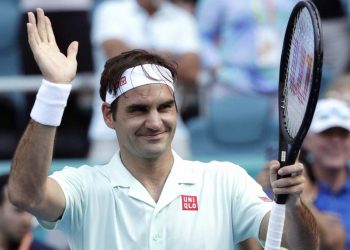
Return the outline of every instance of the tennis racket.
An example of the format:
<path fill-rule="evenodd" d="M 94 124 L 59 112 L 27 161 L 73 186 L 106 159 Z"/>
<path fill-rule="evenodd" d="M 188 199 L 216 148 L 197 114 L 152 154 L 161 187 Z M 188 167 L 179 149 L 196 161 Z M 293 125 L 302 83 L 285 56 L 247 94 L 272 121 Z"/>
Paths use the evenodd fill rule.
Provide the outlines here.
<path fill-rule="evenodd" d="M 311 123 L 317 102 L 322 71 L 322 64 L 323 54 L 321 40 L 321 24 L 319 14 L 314 4 L 310 0 L 298 2 L 293 9 L 288 22 L 284 39 L 280 64 L 279 87 L 279 160 L 282 167 L 294 164 L 296 160 L 303 141 Z M 288 195 L 276 195 L 274 201 L 271 212 L 266 241 L 265 249 L 272 250 L 276 250 L 280 249 L 284 223 L 285 213 L 285 205 Z"/>

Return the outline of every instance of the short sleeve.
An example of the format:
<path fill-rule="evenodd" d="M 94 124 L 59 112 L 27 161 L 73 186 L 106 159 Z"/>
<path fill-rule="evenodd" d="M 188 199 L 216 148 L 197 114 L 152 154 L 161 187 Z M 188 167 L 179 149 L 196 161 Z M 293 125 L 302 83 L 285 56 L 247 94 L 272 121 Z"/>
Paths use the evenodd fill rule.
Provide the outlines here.
<path fill-rule="evenodd" d="M 37 219 L 41 225 L 47 229 L 59 229 L 68 233 L 73 233 L 81 227 L 81 223 L 82 219 L 85 209 L 85 195 L 83 191 L 85 190 L 84 183 L 84 179 L 78 168 L 66 167 L 62 170 L 53 173 L 50 177 L 57 181 L 64 193 L 66 204 L 64 212 L 62 216 L 59 220 L 55 222 L 51 222 Z"/>
<path fill-rule="evenodd" d="M 233 220 L 235 231 L 236 232 L 234 236 L 237 243 L 242 240 L 253 237 L 259 240 L 259 232 L 261 223 L 264 217 L 271 209 L 272 205 L 272 201 L 268 197 L 261 187 L 252 177 L 248 175 L 246 171 L 242 169 L 237 180 L 238 184 L 236 188 L 234 203 L 232 207 L 233 209 L 232 214 L 235 215 Z"/>

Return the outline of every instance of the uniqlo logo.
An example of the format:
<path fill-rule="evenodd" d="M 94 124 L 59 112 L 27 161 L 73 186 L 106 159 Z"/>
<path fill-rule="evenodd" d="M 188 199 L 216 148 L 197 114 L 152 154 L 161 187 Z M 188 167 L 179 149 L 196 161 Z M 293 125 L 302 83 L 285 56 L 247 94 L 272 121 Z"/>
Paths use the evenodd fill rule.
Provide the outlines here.
<path fill-rule="evenodd" d="M 186 210 L 197 211 L 198 209 L 198 207 L 197 196 L 183 195 L 181 195 L 182 203 L 182 210 Z"/>
<path fill-rule="evenodd" d="M 127 84 L 127 81 L 125 76 L 123 76 L 120 78 L 119 85 L 120 86 Z"/>

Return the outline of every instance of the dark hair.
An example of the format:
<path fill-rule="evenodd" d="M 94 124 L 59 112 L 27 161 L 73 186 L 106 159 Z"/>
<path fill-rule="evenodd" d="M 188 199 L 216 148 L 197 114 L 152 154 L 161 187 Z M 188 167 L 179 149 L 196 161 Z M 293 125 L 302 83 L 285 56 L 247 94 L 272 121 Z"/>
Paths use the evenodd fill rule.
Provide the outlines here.
<path fill-rule="evenodd" d="M 2 205 L 4 201 L 4 194 L 5 196 L 4 192 L 6 185 L 7 187 L 9 176 L 9 174 L 4 174 L 6 175 L 0 175 L 0 205 Z"/>
<path fill-rule="evenodd" d="M 148 52 L 145 50 L 137 49 L 135 50 L 127 51 L 109 59 L 105 64 L 104 69 L 101 76 L 100 83 L 100 89 L 99 93 L 102 100 L 105 101 L 107 91 L 111 93 L 116 94 L 117 90 L 119 86 L 119 81 L 122 75 L 127 69 L 135 67 L 140 65 L 147 64 L 153 64 L 165 67 L 171 72 L 172 79 L 174 83 L 177 81 L 176 63 L 156 54 Z M 112 102 L 112 112 L 114 113 L 116 109 L 116 102 Z"/>

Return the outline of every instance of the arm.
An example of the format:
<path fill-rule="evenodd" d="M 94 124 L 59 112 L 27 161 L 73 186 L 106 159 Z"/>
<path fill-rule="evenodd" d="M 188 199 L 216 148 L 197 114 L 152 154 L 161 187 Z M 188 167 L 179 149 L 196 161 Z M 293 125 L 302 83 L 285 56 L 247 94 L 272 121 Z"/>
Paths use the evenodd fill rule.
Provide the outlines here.
<path fill-rule="evenodd" d="M 62 214 L 65 207 L 65 198 L 63 192 L 57 182 L 52 179 L 47 177 L 52 158 L 53 149 L 56 130 L 55 126 L 44 125 L 31 119 L 17 147 L 12 163 L 9 182 L 9 198 L 12 203 L 32 213 L 39 218 L 50 221 L 56 221 Z M 45 79 L 53 83 L 62 84 L 69 84 L 75 76 L 77 67 L 76 56 L 78 50 L 78 46 L 77 42 L 71 43 L 67 51 L 67 56 L 63 55 L 58 49 L 52 29 L 50 21 L 45 15 L 42 9 L 37 9 L 37 22 L 33 13 L 28 13 L 29 22 L 27 24 L 28 40 L 35 59 Z M 54 114 L 46 114 L 49 116 Z"/>
<path fill-rule="evenodd" d="M 317 226 L 314 218 L 311 212 L 303 203 L 300 198 L 304 186 L 305 178 L 303 175 L 303 165 L 299 163 L 294 165 L 284 167 L 279 169 L 279 161 L 271 161 L 269 164 L 271 184 L 274 194 L 289 194 L 289 195 L 286 205 L 286 217 L 282 242 L 282 245 L 291 249 L 318 249 L 319 241 Z M 269 213 L 264 218 L 260 227 L 259 238 L 265 240 L 266 236 L 269 218 Z M 290 177 L 282 178 L 277 180 L 277 171 L 282 176 L 291 175 Z"/>
<path fill-rule="evenodd" d="M 346 243 L 346 232 L 341 222 L 339 217 L 335 214 L 326 212 L 322 212 L 317 209 L 313 204 L 309 203 L 305 203 L 314 216 L 318 227 L 320 232 L 320 238 L 321 248 L 327 250 L 338 250 L 345 249 Z"/>

